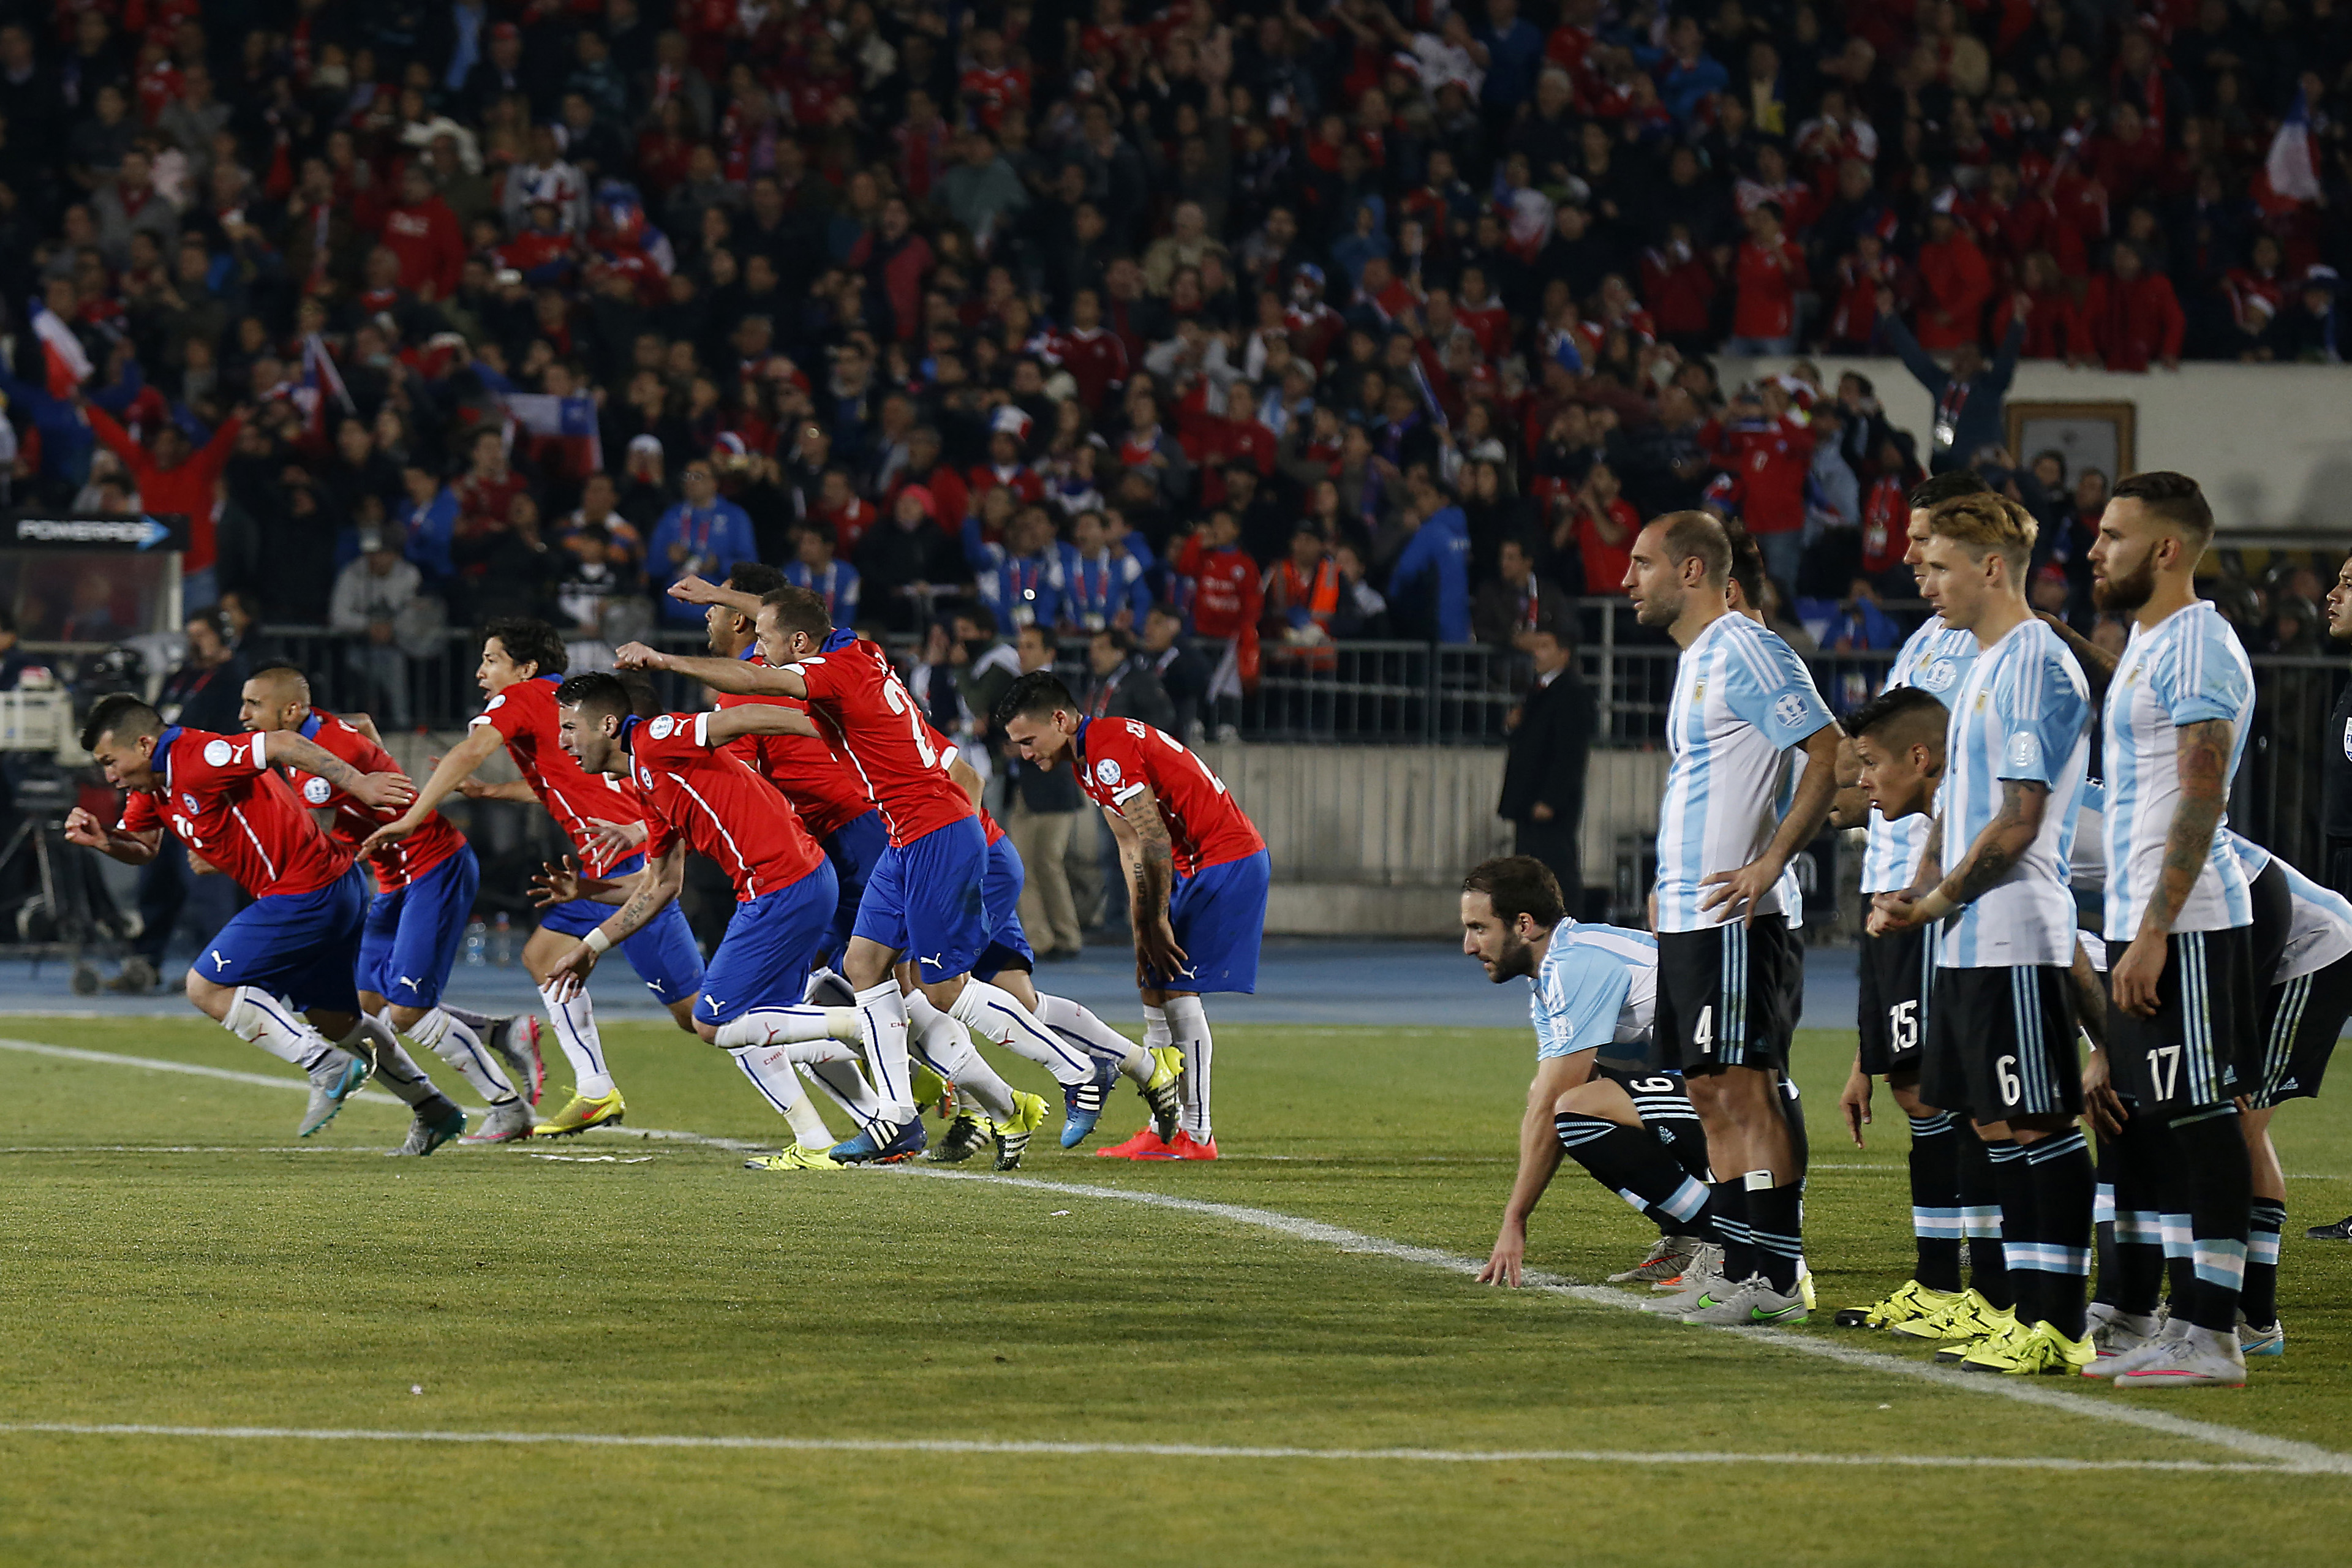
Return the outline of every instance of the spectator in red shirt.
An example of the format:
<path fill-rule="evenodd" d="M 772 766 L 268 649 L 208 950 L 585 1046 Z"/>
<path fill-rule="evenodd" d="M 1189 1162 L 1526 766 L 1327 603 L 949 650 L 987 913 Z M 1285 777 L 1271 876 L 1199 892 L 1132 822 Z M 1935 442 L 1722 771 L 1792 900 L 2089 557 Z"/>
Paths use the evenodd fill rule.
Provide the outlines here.
<path fill-rule="evenodd" d="M 2021 287 L 2005 306 L 1994 324 L 1997 335 L 2005 336 L 2011 323 L 2021 318 L 2026 327 L 2021 357 L 2039 359 L 2064 359 L 2078 332 L 2075 303 L 2053 258 L 2047 251 L 2036 251 L 2027 257 L 2021 271 Z"/>
<path fill-rule="evenodd" d="M 1171 563 L 1189 599 L 1194 632 L 1204 641 L 1223 641 L 1225 648 L 1213 677 L 1208 695 L 1218 701 L 1220 720 L 1229 723 L 1227 702 L 1235 702 L 1257 683 L 1260 662 L 1258 626 L 1264 613 L 1263 585 L 1256 563 L 1239 547 L 1240 525 L 1230 510 L 1221 508 L 1211 512 L 1203 524 L 1183 540 Z"/>
<path fill-rule="evenodd" d="M 1803 543 L 1805 482 L 1815 442 L 1810 431 L 1792 414 L 1790 395 L 1778 381 L 1767 381 L 1758 391 L 1742 391 L 1728 406 L 1733 420 L 1726 426 L 1713 459 L 1717 466 L 1738 478 L 1742 500 L 1742 522 L 1763 553 L 1768 574 L 1784 584 L 1795 582 Z"/>
<path fill-rule="evenodd" d="M 1090 416 L 1099 417 L 1105 409 L 1107 395 L 1124 387 L 1129 370 L 1127 349 L 1118 337 L 1102 328 L 1100 295 L 1090 287 L 1078 289 L 1072 297 L 1070 326 L 1048 333 L 1045 342 L 1047 357 L 1068 373 L 1076 385 L 1079 404 Z"/>
<path fill-rule="evenodd" d="M 1569 523 L 1583 572 L 1585 595 L 1599 596 L 1623 593 L 1623 581 L 1630 561 L 1632 545 L 1641 528 L 1641 517 L 1632 503 L 1622 496 L 1622 486 L 1613 469 L 1604 461 L 1594 461 L 1575 498 Z"/>
<path fill-rule="evenodd" d="M 1983 307 L 1991 294 L 1991 270 L 1979 247 L 1951 215 L 1949 192 L 1938 196 L 1937 208 L 1929 215 L 1927 241 L 1922 245 L 1915 264 L 1921 289 L 1914 331 L 1920 346 L 1931 353 L 1951 351 L 1964 342 L 1977 342 L 1981 335 Z"/>
<path fill-rule="evenodd" d="M 1714 301 L 1719 288 L 1714 271 L 1693 244 L 1688 224 L 1679 221 L 1669 224 L 1664 244 L 1643 252 L 1639 263 L 1643 294 L 1659 335 L 1684 352 L 1698 352 L 1710 345 Z"/>
<path fill-rule="evenodd" d="M 1736 295 L 1732 337 L 1725 352 L 1736 355 L 1787 354 L 1795 347 L 1795 293 L 1808 284 L 1802 252 L 1784 233 L 1782 209 L 1777 201 L 1759 202 L 1747 215 L 1748 237 L 1739 247 L 1735 266 Z"/>
<path fill-rule="evenodd" d="M 2092 277 L 2079 316 L 2073 357 L 2077 364 L 2095 359 L 2110 371 L 2146 372 L 2153 360 L 2177 371 L 2187 322 L 2169 279 L 2147 268 L 2137 247 L 2119 241 L 2111 254 L 2108 268 Z"/>
<path fill-rule="evenodd" d="M 435 189 L 426 165 L 420 160 L 410 162 L 402 177 L 401 202 L 387 211 L 381 231 L 381 242 L 401 260 L 397 285 L 426 302 L 448 299 L 456 294 L 467 252 L 459 221 L 448 205 Z"/>

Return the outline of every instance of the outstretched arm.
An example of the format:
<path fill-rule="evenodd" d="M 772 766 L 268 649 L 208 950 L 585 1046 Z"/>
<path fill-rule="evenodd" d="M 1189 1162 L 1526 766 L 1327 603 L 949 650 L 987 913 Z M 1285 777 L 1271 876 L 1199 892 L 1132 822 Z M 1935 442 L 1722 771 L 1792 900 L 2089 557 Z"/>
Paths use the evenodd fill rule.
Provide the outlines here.
<path fill-rule="evenodd" d="M 690 604 L 724 605 L 748 616 L 755 616 L 761 604 L 761 596 L 713 584 L 699 576 L 689 574 L 672 583 L 666 591 L 670 597 Z"/>
<path fill-rule="evenodd" d="M 787 734 L 814 737 L 820 733 L 805 712 L 772 703 L 743 704 L 712 712 L 708 719 L 705 732 L 710 745 L 715 748 L 742 736 Z"/>
<path fill-rule="evenodd" d="M 807 694 L 806 682 L 796 669 L 756 665 L 739 659 L 666 654 L 640 643 L 631 642 L 616 650 L 615 661 L 619 668 L 649 669 L 682 675 L 719 692 L 742 695 L 780 695 L 803 700 Z"/>
<path fill-rule="evenodd" d="M 2171 927 L 2210 859 L 2214 835 L 2227 805 L 2230 763 L 2234 743 L 2234 725 L 2230 720 L 2213 719 L 2180 725 L 2177 731 L 2177 773 L 2180 790 L 2168 826 L 2160 873 L 2133 941 L 2111 970 L 2110 982 L 2115 1006 L 2139 1016 L 2153 1016 Z"/>
<path fill-rule="evenodd" d="M 486 721 L 476 724 L 467 736 L 439 761 L 427 783 L 420 789 L 401 817 L 378 828 L 362 847 L 362 854 L 371 853 L 387 844 L 399 841 L 418 830 L 436 808 L 499 748 L 504 741 L 494 725 Z"/>
<path fill-rule="evenodd" d="M 1517 1287 L 1520 1282 L 1526 1247 L 1526 1224 L 1560 1164 L 1564 1152 L 1556 1132 L 1554 1107 L 1560 1097 L 1589 1079 L 1595 1052 L 1583 1051 L 1540 1060 L 1530 1086 L 1521 1126 L 1517 1168 L 1491 1257 L 1478 1277 L 1479 1282 Z"/>
<path fill-rule="evenodd" d="M 677 898 L 682 884 L 685 848 L 683 839 L 674 843 L 658 862 L 648 864 L 636 877 L 622 907 L 551 966 L 549 983 L 564 1000 L 579 993 L 602 954 L 643 929 L 663 907 Z"/>
<path fill-rule="evenodd" d="M 378 807 L 404 806 L 416 796 L 415 785 L 398 771 L 380 773 L 364 773 L 292 730 L 269 731 L 264 738 L 264 754 L 273 763 L 285 764 L 324 779 L 328 784 L 368 805 Z"/>

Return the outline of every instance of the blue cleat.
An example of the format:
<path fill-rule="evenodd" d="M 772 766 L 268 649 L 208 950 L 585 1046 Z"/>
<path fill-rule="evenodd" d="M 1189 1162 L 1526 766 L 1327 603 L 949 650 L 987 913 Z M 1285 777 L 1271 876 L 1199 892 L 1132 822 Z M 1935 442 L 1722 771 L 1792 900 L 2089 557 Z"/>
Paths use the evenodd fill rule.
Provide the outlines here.
<path fill-rule="evenodd" d="M 863 1130 L 852 1138 L 835 1144 L 827 1152 L 830 1158 L 839 1164 L 886 1163 L 898 1163 L 924 1151 L 929 1141 L 920 1115 L 890 1131 L 887 1140 L 877 1140 L 877 1129 L 890 1129 L 889 1123 L 878 1123 L 877 1128 Z"/>
<path fill-rule="evenodd" d="M 1087 1082 L 1064 1086 L 1066 1121 L 1060 1133 L 1060 1143 L 1065 1149 L 1076 1147 L 1094 1132 L 1110 1089 L 1119 1079 L 1118 1064 L 1097 1059 L 1093 1078 Z"/>

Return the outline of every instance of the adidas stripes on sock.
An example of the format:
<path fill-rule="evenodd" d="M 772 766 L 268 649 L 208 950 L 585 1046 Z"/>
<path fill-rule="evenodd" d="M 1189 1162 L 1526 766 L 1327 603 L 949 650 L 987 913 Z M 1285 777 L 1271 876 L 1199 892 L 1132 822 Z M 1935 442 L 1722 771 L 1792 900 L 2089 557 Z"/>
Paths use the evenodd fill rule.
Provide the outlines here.
<path fill-rule="evenodd" d="M 2024 1162 L 2024 1152 L 2013 1140 L 1989 1141 L 1986 1146 L 1991 1167 L 1996 1209 L 1997 1230 L 2011 1307 L 2020 1321 L 2030 1323 L 2041 1315 L 2041 1304 L 2034 1288 L 2038 1281 L 2025 1261 L 2025 1250 L 2032 1241 L 2032 1187 Z"/>
<path fill-rule="evenodd" d="M 1970 1123 L 1958 1126 L 1957 1190 L 1960 1203 L 1962 1230 L 1969 1256 L 1970 1286 L 1996 1310 L 2011 1309 L 2013 1301 L 2000 1242 L 1999 1201 L 1991 1161 L 1991 1147 Z"/>
<path fill-rule="evenodd" d="M 1960 1253 L 1964 1232 L 1958 1192 L 1960 1132 L 1953 1114 L 1938 1111 L 1926 1117 L 1909 1117 L 1912 1142 L 1907 1160 L 1916 1258 L 1913 1277 L 1927 1289 L 1955 1293 L 1961 1289 Z"/>
<path fill-rule="evenodd" d="M 2025 1256 L 2035 1275 L 2036 1317 L 2070 1340 L 2079 1340 L 2084 1332 L 2084 1287 L 2089 1270 L 2089 1241 L 2096 1181 L 2093 1163 L 2080 1128 L 2071 1128 L 2027 1145 L 2023 1161 L 2032 1193 L 2032 1214 Z"/>
<path fill-rule="evenodd" d="M 1555 1131 L 1564 1151 L 1604 1187 L 1675 1234 L 1688 1234 L 1707 1205 L 1707 1187 L 1687 1175 L 1655 1139 L 1640 1129 L 1580 1113 L 1560 1112 L 1554 1117 Z"/>
<path fill-rule="evenodd" d="M 2169 1124 L 2188 1194 L 2195 1290 L 2188 1303 L 2176 1300 L 2173 1310 L 2196 1325 L 2220 1334 L 2234 1334 L 2247 1256 L 2252 1197 L 2251 1163 L 2235 1104 L 2224 1103 L 2176 1117 Z"/>
<path fill-rule="evenodd" d="M 1723 1250 L 1722 1270 L 1726 1279 L 1736 1284 L 1760 1271 L 1749 1227 L 1748 1194 L 1740 1177 L 1712 1182 L 1707 1211 L 1712 1216 Z"/>
<path fill-rule="evenodd" d="M 2104 1221 L 2096 1299 L 2122 1312 L 2140 1318 L 2153 1314 L 2158 1305 L 2164 1283 L 2165 1248 L 2160 1192 L 2147 1163 L 2161 1128 L 2148 1118 L 2136 1115 L 2127 1118 L 2119 1137 L 2099 1139 L 2098 1169 L 2103 1177 L 2094 1214 Z"/>
<path fill-rule="evenodd" d="M 597 1100 L 614 1092 L 616 1086 L 607 1068 L 590 997 L 584 989 L 566 1000 L 558 998 L 551 986 L 540 989 L 551 1028 L 572 1070 L 577 1096 Z"/>
<path fill-rule="evenodd" d="M 2284 1203 L 2257 1196 L 2250 1206 L 2250 1225 L 2241 1307 L 2250 1324 L 2266 1328 L 2277 1321 L 2276 1293 L 2281 1235 L 2287 1218 Z"/>

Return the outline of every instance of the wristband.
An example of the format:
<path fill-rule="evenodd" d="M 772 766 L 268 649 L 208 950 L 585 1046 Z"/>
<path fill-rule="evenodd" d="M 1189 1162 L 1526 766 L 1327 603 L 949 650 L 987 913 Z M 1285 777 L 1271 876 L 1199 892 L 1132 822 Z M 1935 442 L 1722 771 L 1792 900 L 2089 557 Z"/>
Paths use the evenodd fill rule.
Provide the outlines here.
<path fill-rule="evenodd" d="M 583 941 L 592 952 L 601 956 L 611 949 L 613 942 L 601 928 L 593 929 L 583 937 Z"/>
<path fill-rule="evenodd" d="M 1941 921 L 1952 913 L 1958 907 L 1938 889 L 1934 889 L 1917 901 L 1916 907 L 1927 919 Z"/>

